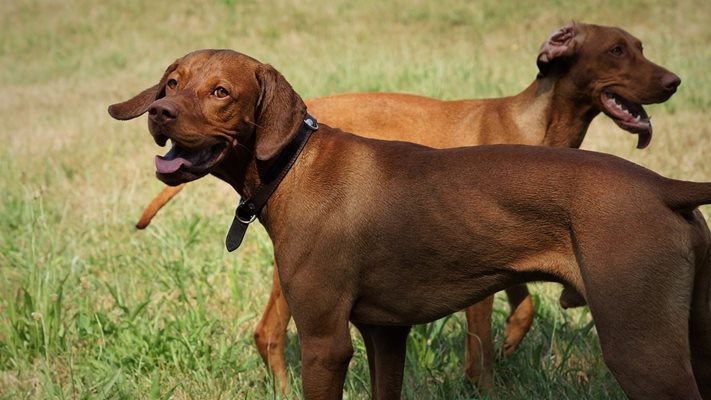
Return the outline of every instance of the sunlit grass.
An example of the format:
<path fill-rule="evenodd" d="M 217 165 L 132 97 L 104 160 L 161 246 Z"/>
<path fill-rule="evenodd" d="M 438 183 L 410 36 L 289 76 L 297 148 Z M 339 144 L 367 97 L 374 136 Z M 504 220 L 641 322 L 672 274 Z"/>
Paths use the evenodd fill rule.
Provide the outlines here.
<path fill-rule="evenodd" d="M 635 138 L 602 117 L 595 120 L 583 147 L 616 154 L 678 179 L 711 180 L 707 151 L 711 146 L 709 65 L 711 61 L 711 8 L 703 1 L 681 1 L 670 7 L 664 1 L 544 2 L 460 1 L 299 1 L 97 2 L 44 0 L 0 3 L 0 256 L 0 399 L 127 398 L 221 399 L 275 397 L 275 387 L 252 344 L 252 331 L 266 301 L 271 279 L 271 246 L 263 228 L 252 228 L 238 254 L 226 254 L 222 242 L 237 199 L 230 189 L 211 178 L 196 182 L 171 203 L 144 233 L 132 227 L 143 206 L 163 186 L 153 178 L 152 155 L 159 151 L 146 134 L 145 119 L 120 124 L 107 116 L 106 107 L 154 83 L 171 61 L 191 50 L 207 47 L 233 48 L 275 65 L 304 97 L 363 90 L 408 92 L 449 99 L 502 96 L 522 91 L 536 75 L 535 59 L 539 45 L 555 28 L 571 20 L 622 26 L 643 40 L 647 57 L 675 71 L 684 80 L 679 92 L 667 104 L 648 107 L 656 130 L 650 149 L 635 151 Z M 557 305 L 558 286 L 543 284 L 533 286 L 539 316 L 519 351 L 511 358 L 497 357 L 494 398 L 622 398 L 620 389 L 605 367 L 587 309 L 563 311 Z M 460 314 L 415 329 L 410 337 L 403 397 L 415 399 L 478 399 L 478 391 L 462 381 L 464 323 Z M 354 331 L 356 352 L 346 383 L 346 398 L 368 398 L 368 375 L 363 346 Z M 295 395 L 299 395 L 299 348 L 291 325 L 287 354 Z M 500 345 L 507 309 L 503 298 L 496 299 L 495 340 Z"/>

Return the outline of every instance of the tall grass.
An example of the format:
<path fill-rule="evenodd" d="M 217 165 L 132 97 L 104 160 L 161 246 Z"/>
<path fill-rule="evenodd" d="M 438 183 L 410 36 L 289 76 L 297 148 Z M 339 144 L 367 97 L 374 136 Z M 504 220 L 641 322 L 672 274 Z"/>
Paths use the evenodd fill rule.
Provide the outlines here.
<path fill-rule="evenodd" d="M 221 245 L 237 197 L 213 178 L 196 182 L 168 206 L 145 233 L 131 227 L 142 207 L 162 186 L 153 177 L 152 155 L 156 152 L 142 120 L 119 124 L 107 117 L 106 105 L 122 100 L 154 83 L 172 60 L 194 49 L 208 47 L 233 48 L 275 65 L 304 97 L 362 90 L 411 92 L 441 98 L 492 97 L 516 93 L 534 79 L 537 47 L 557 27 L 571 20 L 622 26 L 643 40 L 648 57 L 678 73 L 685 82 L 669 103 L 649 107 L 656 133 L 650 150 L 634 151 L 635 138 L 599 117 L 589 131 L 584 147 L 614 153 L 672 177 L 711 180 L 709 168 L 711 87 L 707 71 L 711 58 L 711 8 L 705 1 L 683 0 L 670 7 L 664 1 L 608 0 L 600 2 L 404 1 L 228 0 L 125 2 L 33 0 L 0 2 L 0 274 L 0 399 L 268 398 L 279 396 L 252 343 L 251 332 L 266 301 L 271 277 L 271 246 L 262 228 L 252 228 L 238 254 L 227 254 Z M 539 315 L 531 332 L 514 357 L 496 357 L 495 398 L 619 398 L 624 396 L 603 363 L 590 316 L 585 308 L 564 312 L 557 305 L 557 286 L 544 284 L 532 286 Z M 404 398 L 479 399 L 478 391 L 464 382 L 462 370 L 464 325 L 459 314 L 414 329 L 409 340 Z M 369 380 L 362 341 L 354 331 L 356 353 L 348 375 L 346 398 L 368 398 Z M 299 395 L 299 351 L 292 325 L 287 351 L 295 397 Z M 507 309 L 502 298 L 496 299 L 495 339 L 500 345 Z"/>

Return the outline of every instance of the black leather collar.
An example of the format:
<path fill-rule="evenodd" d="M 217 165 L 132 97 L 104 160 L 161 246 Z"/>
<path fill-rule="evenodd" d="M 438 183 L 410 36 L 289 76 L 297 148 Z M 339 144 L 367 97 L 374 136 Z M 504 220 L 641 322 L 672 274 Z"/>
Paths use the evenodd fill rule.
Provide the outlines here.
<path fill-rule="evenodd" d="M 295 162 L 303 149 L 311 134 L 318 129 L 318 124 L 315 118 L 306 113 L 304 121 L 295 139 L 287 145 L 277 158 L 274 163 L 270 168 L 266 176 L 267 182 L 261 184 L 250 198 L 246 199 L 241 199 L 236 209 L 234 218 L 227 234 L 226 241 L 226 247 L 229 252 L 236 250 L 240 245 L 243 239 L 249 224 L 255 220 L 266 203 Z"/>

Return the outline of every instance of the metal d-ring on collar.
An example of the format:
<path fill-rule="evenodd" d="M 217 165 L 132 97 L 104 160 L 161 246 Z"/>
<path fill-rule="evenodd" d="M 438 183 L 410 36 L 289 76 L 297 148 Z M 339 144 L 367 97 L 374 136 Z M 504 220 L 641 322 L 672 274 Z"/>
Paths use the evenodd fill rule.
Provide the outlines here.
<path fill-rule="evenodd" d="M 315 118 L 308 114 L 306 114 L 296 138 L 290 142 L 278 157 L 266 175 L 268 182 L 261 185 L 256 189 L 252 197 L 248 199 L 241 199 L 236 209 L 234 217 L 226 238 L 226 247 L 229 252 L 233 251 L 239 247 L 246 232 L 247 227 L 256 219 L 260 211 L 294 163 L 303 149 L 311 134 L 318 129 L 318 124 Z"/>
<path fill-rule="evenodd" d="M 304 123 L 313 131 L 318 130 L 319 126 L 318 123 L 315 118 L 314 119 L 311 115 L 307 114 L 304 120 Z"/>
<path fill-rule="evenodd" d="M 235 218 L 240 222 L 246 224 L 252 223 L 256 219 L 257 215 L 254 211 L 254 203 L 248 203 L 243 199 L 241 198 L 235 213 Z M 246 214 L 245 218 L 242 216 Z"/>

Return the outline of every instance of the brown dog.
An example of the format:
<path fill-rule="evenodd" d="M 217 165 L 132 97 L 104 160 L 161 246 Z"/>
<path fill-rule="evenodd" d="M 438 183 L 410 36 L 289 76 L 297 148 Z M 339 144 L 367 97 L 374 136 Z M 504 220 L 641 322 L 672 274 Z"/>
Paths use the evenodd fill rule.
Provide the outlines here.
<path fill-rule="evenodd" d="M 348 94 L 306 100 L 307 108 L 323 123 L 373 138 L 404 140 L 441 148 L 480 144 L 517 143 L 565 147 L 579 147 L 592 119 L 602 111 L 624 129 L 640 135 L 638 147 L 643 148 L 650 142 L 652 131 L 650 122 L 641 105 L 666 101 L 681 83 L 677 76 L 652 63 L 643 56 L 639 40 L 619 28 L 576 24 L 565 26 L 556 31 L 543 45 L 537 59 L 540 74 L 527 89 L 515 96 L 497 99 L 454 101 L 442 101 L 411 95 L 379 93 Z M 275 269 L 271 295 L 267 307 L 255 333 L 256 343 L 262 358 L 272 369 L 282 388 L 286 387 L 286 368 L 284 358 L 285 332 L 290 316 L 279 285 L 278 274 Z M 492 363 L 491 316 L 493 296 L 467 309 L 468 335 L 466 343 L 466 375 L 484 389 L 492 383 Z M 533 304 L 524 284 L 507 289 L 511 312 L 505 334 L 504 352 L 509 354 L 516 348 L 530 327 L 534 316 Z M 159 209 L 184 186 L 166 187 L 146 209 L 137 226 L 143 229 Z M 571 297 L 566 305 L 580 303 Z"/>
<path fill-rule="evenodd" d="M 130 119 L 149 112 L 149 129 L 157 144 L 174 143 L 167 155 L 156 158 L 157 177 L 172 186 L 212 174 L 230 184 L 246 200 L 247 213 L 241 207 L 234 220 L 258 217 L 272 239 L 283 291 L 297 325 L 302 352 L 302 380 L 306 399 L 340 399 L 352 348 L 348 321 L 352 321 L 363 335 L 369 358 L 373 399 L 399 398 L 407 335 L 411 325 L 429 322 L 488 297 L 498 290 L 532 280 L 560 281 L 590 306 L 607 364 L 629 397 L 643 399 L 711 399 L 711 233 L 696 207 L 711 202 L 711 183 L 693 183 L 668 179 L 616 157 L 586 151 L 535 146 L 500 145 L 438 150 L 408 143 L 366 139 L 324 125 L 309 137 L 313 123 L 306 115 L 306 106 L 283 77 L 270 66 L 230 50 L 205 50 L 191 53 L 169 66 L 159 83 L 127 101 L 108 108 L 114 119 Z"/>

